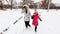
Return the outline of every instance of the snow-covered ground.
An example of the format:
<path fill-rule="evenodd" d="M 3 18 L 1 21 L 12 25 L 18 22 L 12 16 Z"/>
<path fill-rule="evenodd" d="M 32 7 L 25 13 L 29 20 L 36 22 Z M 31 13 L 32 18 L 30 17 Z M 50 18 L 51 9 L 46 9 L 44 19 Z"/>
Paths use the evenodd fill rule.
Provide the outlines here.
<path fill-rule="evenodd" d="M 32 19 L 31 19 L 30 23 L 32 27 L 28 29 L 25 28 L 24 18 L 23 18 L 17 22 L 15 25 L 12 25 L 16 19 L 17 20 L 18 18 L 24 15 L 21 13 L 22 10 L 21 9 L 13 9 L 13 10 L 7 9 L 7 10 L 0 10 L 0 32 L 2 32 L 5 28 L 7 28 L 8 26 L 10 26 L 10 29 L 2 34 L 60 34 L 60 10 L 55 10 L 55 9 L 49 10 L 49 12 L 47 12 L 47 10 L 43 10 L 43 9 L 37 9 L 38 13 L 41 14 L 42 23 L 41 21 L 39 21 L 39 26 L 38 26 L 37 33 L 34 32 L 34 26 L 32 25 Z M 31 15 L 34 13 L 34 10 L 33 9 L 30 9 Z M 11 25 L 12 25 L 12 26 Z"/>

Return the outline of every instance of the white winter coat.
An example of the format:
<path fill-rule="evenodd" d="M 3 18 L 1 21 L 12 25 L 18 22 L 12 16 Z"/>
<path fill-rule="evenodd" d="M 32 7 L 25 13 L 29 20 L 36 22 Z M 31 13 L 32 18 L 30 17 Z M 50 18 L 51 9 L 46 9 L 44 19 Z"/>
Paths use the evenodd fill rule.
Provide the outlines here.
<path fill-rule="evenodd" d="M 30 21 L 30 15 L 31 17 L 30 10 L 27 11 L 27 14 L 23 9 L 22 13 L 24 13 L 24 21 Z"/>

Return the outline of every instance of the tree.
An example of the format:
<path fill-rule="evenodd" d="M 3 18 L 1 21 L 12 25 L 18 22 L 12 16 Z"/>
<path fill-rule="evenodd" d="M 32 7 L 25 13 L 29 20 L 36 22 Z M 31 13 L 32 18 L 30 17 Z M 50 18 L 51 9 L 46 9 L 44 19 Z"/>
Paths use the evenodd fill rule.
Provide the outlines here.
<path fill-rule="evenodd" d="M 0 0 L 0 8 L 3 9 L 3 5 L 2 0 Z"/>

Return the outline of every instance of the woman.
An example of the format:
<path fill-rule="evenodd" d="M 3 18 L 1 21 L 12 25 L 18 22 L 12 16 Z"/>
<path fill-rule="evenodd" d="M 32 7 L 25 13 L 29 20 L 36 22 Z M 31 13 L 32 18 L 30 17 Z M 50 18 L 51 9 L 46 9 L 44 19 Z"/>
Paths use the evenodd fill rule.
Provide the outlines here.
<path fill-rule="evenodd" d="M 23 8 L 22 14 L 23 12 L 24 14 L 24 20 L 26 28 L 28 28 L 28 26 L 31 27 L 30 23 L 29 25 L 30 19 L 30 13 L 28 5 L 24 5 Z"/>
<path fill-rule="evenodd" d="M 38 13 L 36 12 L 35 11 L 32 17 L 33 21 L 32 23 L 35 27 L 35 32 L 37 32 L 38 20 L 39 18 L 41 22 L 42 21 L 41 18 L 40 18 Z"/>

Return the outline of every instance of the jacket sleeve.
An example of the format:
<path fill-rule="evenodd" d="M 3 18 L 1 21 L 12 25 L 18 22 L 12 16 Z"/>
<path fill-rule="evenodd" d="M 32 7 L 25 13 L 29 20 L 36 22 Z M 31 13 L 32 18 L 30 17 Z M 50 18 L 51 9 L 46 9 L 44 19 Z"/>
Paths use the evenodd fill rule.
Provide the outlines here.
<path fill-rule="evenodd" d="M 30 10 L 28 10 L 29 16 L 31 16 Z"/>
<path fill-rule="evenodd" d="M 29 16 L 31 16 L 31 13 L 29 11 Z"/>
<path fill-rule="evenodd" d="M 38 14 L 38 16 L 39 20 L 42 21 L 42 20 L 39 16 Z"/>

